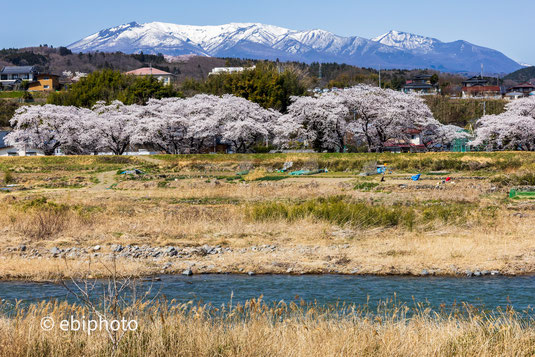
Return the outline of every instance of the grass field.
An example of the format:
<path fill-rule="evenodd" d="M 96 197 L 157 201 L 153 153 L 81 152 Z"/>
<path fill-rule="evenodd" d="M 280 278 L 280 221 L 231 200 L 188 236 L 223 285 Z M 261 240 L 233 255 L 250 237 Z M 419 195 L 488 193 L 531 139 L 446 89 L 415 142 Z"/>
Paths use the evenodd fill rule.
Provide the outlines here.
<path fill-rule="evenodd" d="M 200 247 L 207 245 L 231 249 L 226 254 L 170 259 L 172 266 L 167 272 L 174 273 L 194 265 L 194 272 L 202 272 L 313 273 L 406 274 L 418 275 L 425 270 L 438 275 L 463 275 L 468 271 L 496 270 L 503 274 L 522 274 L 535 272 L 534 220 L 532 200 L 507 198 L 510 187 L 535 185 L 533 170 L 535 154 L 504 152 L 500 153 L 356 154 L 293 154 L 201 155 L 134 157 L 50 157 L 0 158 L 0 180 L 17 186 L 0 191 L 3 210 L 0 220 L 3 236 L 0 246 L 0 278 L 41 279 L 78 275 L 84 270 L 88 256 L 65 258 L 68 264 L 49 255 L 50 249 L 103 247 L 98 256 L 106 258 L 113 244 L 159 247 Z M 167 258 L 159 259 L 120 259 L 119 263 L 127 274 L 158 274 Z M 289 161 L 294 162 L 290 170 L 328 168 L 329 172 L 310 176 L 294 176 L 276 171 Z M 371 163 L 385 164 L 392 170 L 381 183 L 380 176 L 360 176 Z M 142 175 L 120 175 L 122 171 L 135 168 L 142 170 Z M 264 245 L 277 247 L 271 251 L 251 249 Z M 411 181 L 410 175 L 422 173 L 421 181 Z M 23 253 L 16 249 L 21 245 L 28 246 Z M 105 271 L 95 271 L 96 276 L 106 275 Z M 235 173 L 244 170 L 250 173 L 240 176 Z M 446 175 L 454 179 L 443 184 Z M 29 255 L 34 248 L 39 254 Z"/>

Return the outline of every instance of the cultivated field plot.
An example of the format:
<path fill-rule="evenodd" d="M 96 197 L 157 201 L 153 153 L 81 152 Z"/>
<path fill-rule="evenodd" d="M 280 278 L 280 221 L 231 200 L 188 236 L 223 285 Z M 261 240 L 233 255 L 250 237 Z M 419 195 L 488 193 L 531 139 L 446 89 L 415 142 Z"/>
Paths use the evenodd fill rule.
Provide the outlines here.
<path fill-rule="evenodd" d="M 301 274 L 308 273 L 446 275 L 524 274 L 535 272 L 535 202 L 527 195 L 508 197 L 512 188 L 528 192 L 535 183 L 535 155 L 531 153 L 502 153 L 353 154 L 284 154 L 151 156 L 147 157 L 107 157 L 101 156 L 0 158 L 1 241 L 0 246 L 0 278 L 46 280 L 65 277 L 110 275 L 102 263 L 116 259 L 121 275 L 147 275 L 188 271 L 194 273 L 270 273 Z"/>

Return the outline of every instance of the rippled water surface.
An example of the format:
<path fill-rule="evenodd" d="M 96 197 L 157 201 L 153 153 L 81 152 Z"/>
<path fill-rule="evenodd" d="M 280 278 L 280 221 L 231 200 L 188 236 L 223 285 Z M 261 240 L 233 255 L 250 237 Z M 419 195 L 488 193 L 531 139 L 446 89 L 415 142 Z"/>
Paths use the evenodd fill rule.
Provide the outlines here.
<path fill-rule="evenodd" d="M 161 281 L 142 284 L 146 287 L 152 284 L 151 292 L 160 294 L 170 300 L 186 301 L 194 300 L 217 305 L 228 303 L 232 297 L 233 303 L 263 296 L 263 300 L 268 302 L 284 300 L 288 302 L 298 298 L 310 302 L 316 301 L 321 304 L 337 302 L 353 303 L 359 305 L 369 303 L 373 305 L 379 301 L 391 298 L 395 295 L 397 301 L 412 305 L 413 301 L 426 302 L 433 308 L 437 308 L 442 304 L 449 306 L 455 303 L 464 302 L 491 310 L 497 307 L 511 305 L 518 310 L 523 310 L 535 304 L 535 276 L 507 277 L 455 278 L 451 277 L 385 277 L 363 276 L 321 275 L 288 276 L 284 275 L 196 275 L 191 277 L 183 276 L 161 276 Z M 11 302 L 17 299 L 26 302 L 33 302 L 53 299 L 77 301 L 61 284 L 16 282 L 0 282 L 0 298 Z M 97 288 L 95 294 L 102 290 Z"/>

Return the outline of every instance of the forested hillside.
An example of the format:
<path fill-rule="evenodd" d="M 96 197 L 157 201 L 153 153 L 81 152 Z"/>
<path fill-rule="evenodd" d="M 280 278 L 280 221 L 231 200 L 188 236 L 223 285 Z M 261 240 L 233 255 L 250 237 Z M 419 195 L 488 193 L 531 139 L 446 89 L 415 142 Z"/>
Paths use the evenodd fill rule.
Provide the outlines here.
<path fill-rule="evenodd" d="M 292 96 L 308 95 L 313 88 L 349 87 L 358 84 L 378 85 L 380 79 L 381 87 L 399 90 L 408 79 L 422 71 L 395 70 L 381 71 L 380 76 L 376 69 L 333 63 L 305 63 L 205 57 L 197 56 L 167 57 L 156 55 L 112 53 L 73 53 L 65 47 L 54 48 L 44 45 L 39 47 L 0 50 L 0 65 L 35 65 L 39 71 L 61 75 L 63 71 L 94 73 L 86 79 L 71 86 L 70 90 L 51 94 L 48 99 L 25 101 L 31 104 L 47 101 L 54 104 L 90 107 L 99 100 L 110 102 L 117 99 L 127 104 L 144 103 L 150 98 L 161 98 L 179 96 L 190 96 L 201 93 L 220 95 L 228 93 L 248 99 L 266 108 L 271 108 L 285 112 Z M 481 100 L 469 100 L 453 99 L 443 96 L 426 97 L 426 102 L 437 119 L 443 123 L 465 126 L 483 115 L 484 105 Z M 150 66 L 175 74 L 174 88 L 164 88 L 154 81 L 130 78 L 120 73 L 145 66 Z M 430 71 L 425 72 L 437 74 L 440 90 L 446 95 L 459 94 L 464 76 Z M 21 98 L 0 99 L 0 126 L 6 126 L 13 112 L 22 102 Z M 234 75 L 225 74 L 207 76 L 214 67 L 231 66 L 253 66 L 257 68 Z M 498 114 L 503 112 L 504 102 L 500 100 L 488 100 L 484 111 L 488 114 Z M 531 76 L 532 67 L 510 74 L 519 81 Z"/>
<path fill-rule="evenodd" d="M 112 53 L 97 52 L 93 53 L 73 53 L 65 47 L 54 48 L 45 46 L 16 49 L 6 49 L 0 50 L 0 67 L 4 65 L 35 65 L 39 71 L 60 75 L 65 71 L 91 73 L 97 70 L 110 69 L 124 72 L 146 66 L 151 66 L 174 74 L 177 83 L 181 83 L 187 79 L 203 80 L 207 78 L 209 73 L 214 67 L 235 66 L 250 66 L 261 63 L 270 63 L 283 71 L 287 67 L 300 70 L 303 76 L 308 78 L 307 85 L 313 87 L 346 87 L 361 83 L 368 84 L 377 84 L 379 80 L 379 72 L 375 69 L 358 67 L 344 64 L 332 63 L 318 63 L 307 64 L 296 62 L 279 62 L 229 58 L 221 58 L 197 56 L 166 57 L 159 55 Z M 382 86 L 395 89 L 400 89 L 404 82 L 412 76 L 421 72 L 420 70 L 381 70 Z M 453 91 L 459 86 L 463 78 L 462 76 L 436 72 L 439 77 L 441 85 Z"/>
<path fill-rule="evenodd" d="M 524 68 L 509 74 L 503 78 L 506 80 L 511 80 L 517 82 L 525 82 L 533 80 L 535 80 L 535 66 L 530 67 Z"/>

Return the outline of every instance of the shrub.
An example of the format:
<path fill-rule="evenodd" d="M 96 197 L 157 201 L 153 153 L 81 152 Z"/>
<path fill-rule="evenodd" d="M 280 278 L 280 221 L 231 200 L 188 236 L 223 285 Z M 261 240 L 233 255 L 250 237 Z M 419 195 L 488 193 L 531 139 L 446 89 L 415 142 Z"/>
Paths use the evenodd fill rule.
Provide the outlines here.
<path fill-rule="evenodd" d="M 4 169 L 4 184 L 6 185 L 11 184 L 15 182 L 15 180 L 11 171 L 6 169 L 5 171 Z"/>
<path fill-rule="evenodd" d="M 65 205 L 59 205 L 52 202 L 48 202 L 46 198 L 42 197 L 22 204 L 22 210 L 24 214 L 23 220 L 19 221 L 18 230 L 23 234 L 33 240 L 42 240 L 56 235 L 63 231 L 70 219 L 69 214 L 69 207 Z"/>

